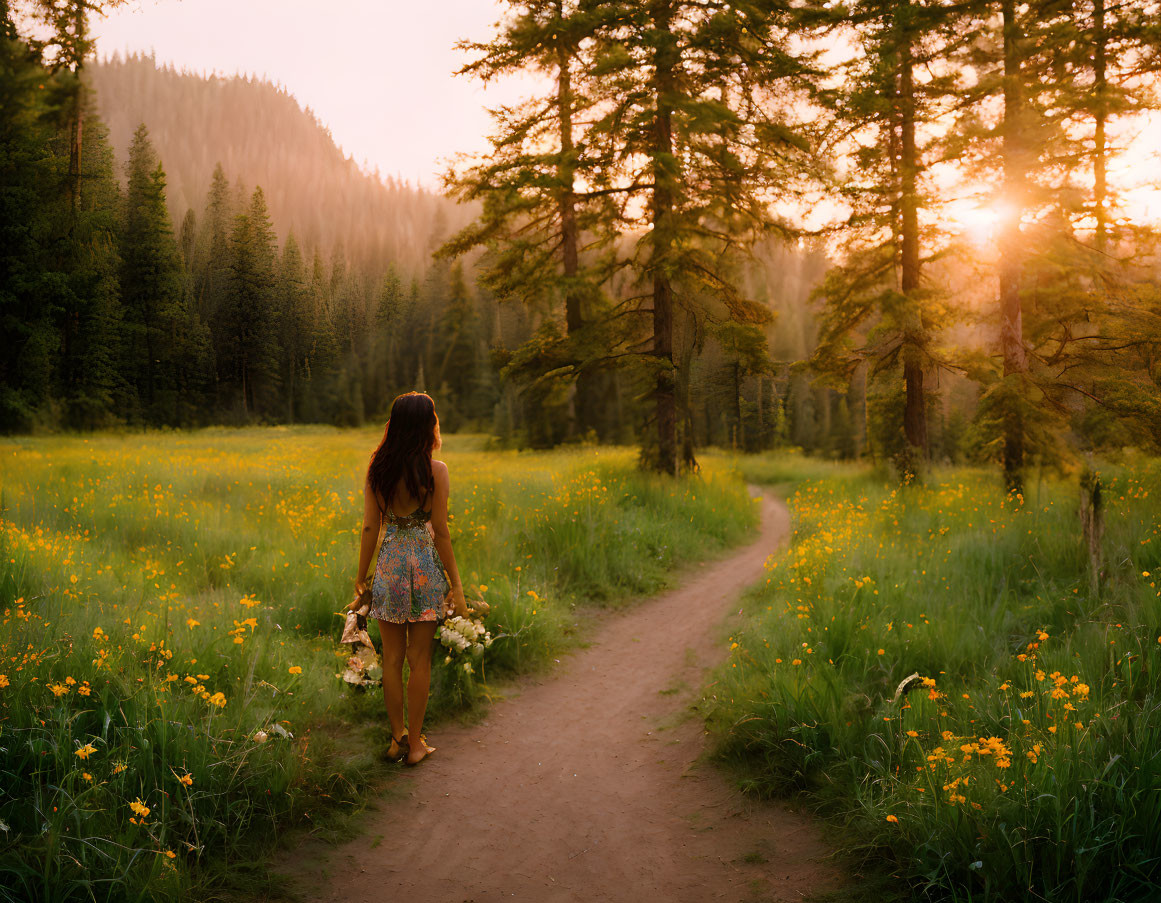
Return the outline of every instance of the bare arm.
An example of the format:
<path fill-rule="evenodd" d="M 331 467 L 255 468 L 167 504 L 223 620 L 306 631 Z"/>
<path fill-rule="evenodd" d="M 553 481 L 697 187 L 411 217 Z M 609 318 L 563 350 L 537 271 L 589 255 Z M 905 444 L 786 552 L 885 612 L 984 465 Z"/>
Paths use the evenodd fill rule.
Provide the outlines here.
<path fill-rule="evenodd" d="M 432 461 L 432 468 L 434 483 L 434 493 L 431 512 L 431 521 L 434 543 L 451 582 L 456 615 L 466 616 L 468 613 L 461 582 L 451 543 L 450 531 L 448 525 L 448 505 L 450 485 L 447 467 L 442 461 Z"/>
<path fill-rule="evenodd" d="M 364 511 L 361 535 L 358 570 L 356 575 L 355 588 L 356 596 L 364 591 L 366 587 L 366 576 L 369 569 L 381 526 L 381 512 L 373 490 L 368 482 L 364 483 Z"/>

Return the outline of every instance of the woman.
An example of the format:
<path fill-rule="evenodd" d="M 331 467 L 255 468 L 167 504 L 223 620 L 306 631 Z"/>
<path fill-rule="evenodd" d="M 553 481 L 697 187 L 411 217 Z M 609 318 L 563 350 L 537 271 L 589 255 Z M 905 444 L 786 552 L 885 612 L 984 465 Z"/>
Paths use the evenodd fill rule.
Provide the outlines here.
<path fill-rule="evenodd" d="M 447 521 L 449 480 L 446 464 L 432 460 L 432 452 L 442 445 L 433 400 L 424 393 L 410 392 L 395 398 L 382 440 L 371 458 L 364 487 L 365 505 L 354 610 L 366 588 L 366 576 L 381 528 L 384 535 L 371 584 L 371 608 L 368 616 L 378 620 L 382 642 L 383 692 L 392 734 L 388 757 L 414 766 L 432 752 L 421 732 L 429 692 L 432 649 L 438 620 L 446 614 L 469 615 L 452 549 Z M 402 670 L 405 657 L 410 670 L 407 686 L 408 721 L 405 729 Z"/>

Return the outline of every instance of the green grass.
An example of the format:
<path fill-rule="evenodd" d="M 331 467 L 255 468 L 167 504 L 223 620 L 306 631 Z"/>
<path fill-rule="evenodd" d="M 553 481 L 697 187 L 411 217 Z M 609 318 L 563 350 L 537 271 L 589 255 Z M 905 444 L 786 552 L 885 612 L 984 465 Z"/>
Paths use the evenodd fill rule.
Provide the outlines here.
<path fill-rule="evenodd" d="M 262 875 L 261 856 L 291 824 L 333 831 L 336 813 L 354 810 L 394 772 L 377 760 L 387 734 L 379 692 L 354 692 L 337 678 L 347 652 L 336 645 L 357 562 L 363 472 L 379 432 L 300 427 L 3 440 L 0 444 L 0 901 L 153 900 L 191 894 L 204 897 Z M 450 467 L 453 544 L 469 596 L 480 592 L 492 603 L 491 628 L 499 637 L 473 676 L 435 656 L 429 722 L 483 703 L 497 680 L 540 667 L 583 634 L 583 606 L 617 604 L 664 587 L 682 563 L 710 556 L 752 530 L 757 514 L 729 461 L 708 461 L 698 479 L 671 481 L 638 472 L 631 449 L 577 449 L 538 454 L 489 451 L 482 437 L 449 437 L 442 455 Z M 142 819 L 131 804 L 149 808 Z"/>
<path fill-rule="evenodd" d="M 762 795 L 802 794 L 841 826 L 846 846 L 872 874 L 897 876 L 898 899 L 1099 901 L 1156 899 L 1161 890 L 1161 469 L 1156 461 L 1136 461 L 1132 467 L 1105 466 L 1105 577 L 1099 594 L 1091 594 L 1074 482 L 1031 482 L 1026 499 L 1006 496 L 995 473 L 972 470 L 936 470 L 924 486 L 892 487 L 868 471 L 850 467 L 802 482 L 790 501 L 797 527 L 791 547 L 770 562 L 766 581 L 747 596 L 745 621 L 705 711 L 722 757 L 739 768 L 745 788 Z M 781 482 L 810 468 L 755 458 L 740 469 Z M 899 693 L 900 684 L 914 673 L 921 676 Z"/>

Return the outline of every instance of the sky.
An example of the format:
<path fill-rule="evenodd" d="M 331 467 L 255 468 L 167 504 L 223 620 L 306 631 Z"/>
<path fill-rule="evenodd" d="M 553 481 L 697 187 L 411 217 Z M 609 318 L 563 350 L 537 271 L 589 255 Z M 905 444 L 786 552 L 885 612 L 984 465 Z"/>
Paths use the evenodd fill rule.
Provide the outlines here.
<path fill-rule="evenodd" d="M 470 56 L 453 48 L 458 39 L 489 40 L 501 9 L 491 0 L 329 0 L 133 0 L 93 23 L 99 57 L 128 52 L 154 53 L 157 61 L 204 74 L 253 74 L 287 88 L 303 106 L 311 108 L 347 155 L 369 168 L 435 189 L 445 165 L 455 153 L 485 151 L 492 124 L 485 107 L 512 102 L 532 88 L 531 78 L 514 78 L 486 87 L 474 78 L 452 75 Z"/>
<path fill-rule="evenodd" d="M 326 125 L 341 148 L 363 166 L 437 190 L 441 174 L 456 153 L 487 151 L 491 120 L 486 110 L 537 92 L 546 76 L 514 76 L 485 88 L 477 79 L 452 74 L 471 57 L 453 46 L 459 40 L 487 41 L 502 13 L 494 0 L 197 0 L 132 0 L 93 24 L 99 56 L 110 56 L 115 51 L 153 53 L 159 62 L 205 74 L 253 74 L 285 87 Z M 1124 137 L 1130 151 L 1112 165 L 1110 174 L 1134 219 L 1161 221 L 1161 189 L 1155 177 L 1161 167 L 1161 116 L 1153 116 L 1145 123 L 1133 123 Z M 989 231 L 997 211 L 970 204 L 960 214 L 945 212 L 963 225 Z"/>

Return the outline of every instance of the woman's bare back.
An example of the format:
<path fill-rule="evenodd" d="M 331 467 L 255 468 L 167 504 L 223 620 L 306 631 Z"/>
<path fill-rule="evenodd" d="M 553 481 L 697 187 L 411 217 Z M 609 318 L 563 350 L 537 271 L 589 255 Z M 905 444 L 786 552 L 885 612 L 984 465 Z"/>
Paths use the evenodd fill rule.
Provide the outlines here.
<path fill-rule="evenodd" d="M 401 518 L 406 517 L 430 504 L 431 493 L 427 498 L 421 501 L 414 498 L 406 487 L 405 482 L 401 480 L 397 486 L 392 501 L 391 508 L 388 508 L 380 494 L 376 489 L 376 498 L 381 511 L 387 512 Z"/>

